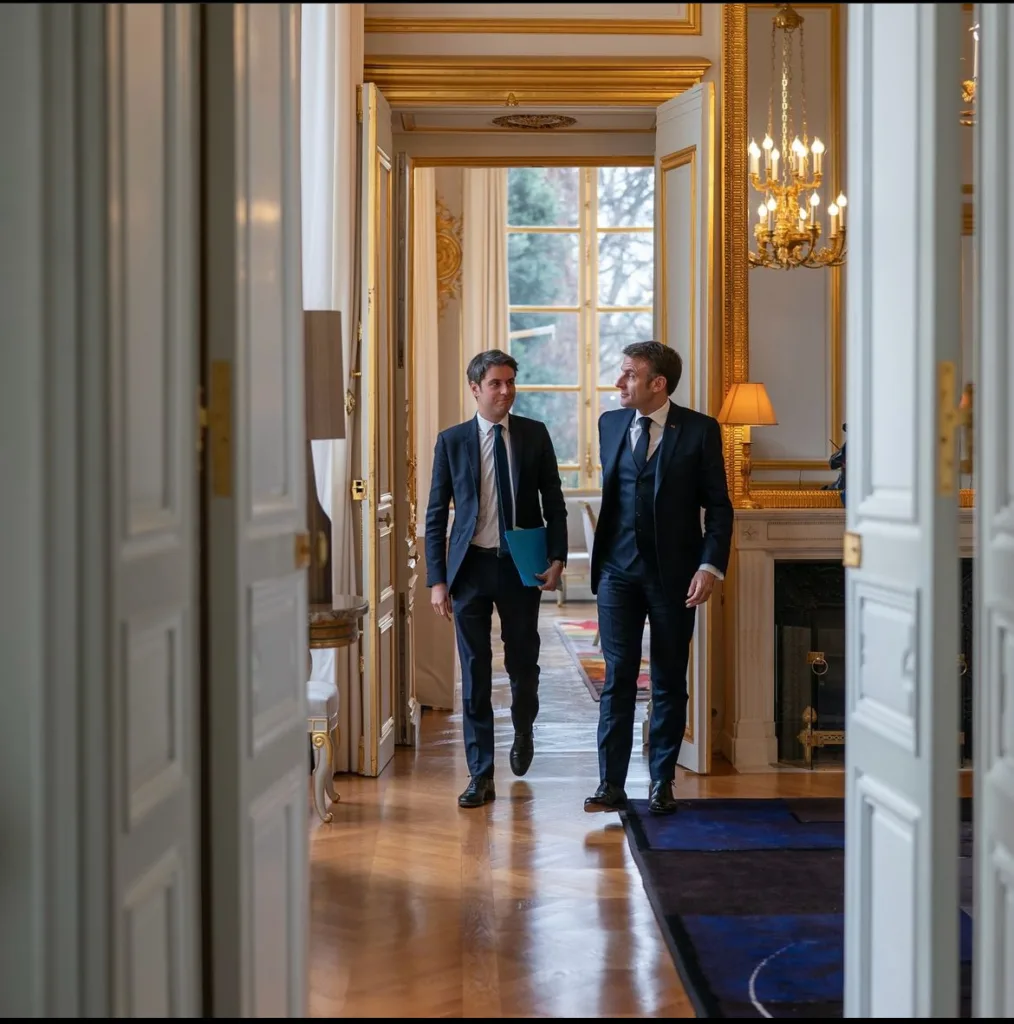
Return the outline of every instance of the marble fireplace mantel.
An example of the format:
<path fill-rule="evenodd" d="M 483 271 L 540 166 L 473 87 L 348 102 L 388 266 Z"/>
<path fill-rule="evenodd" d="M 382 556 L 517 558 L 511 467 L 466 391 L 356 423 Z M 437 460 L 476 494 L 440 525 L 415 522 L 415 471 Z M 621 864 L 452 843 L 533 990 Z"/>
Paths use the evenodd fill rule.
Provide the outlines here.
<path fill-rule="evenodd" d="M 776 560 L 837 560 L 841 558 L 846 512 L 842 509 L 761 509 L 737 510 L 734 534 L 734 562 L 731 582 L 734 596 L 734 656 L 726 669 L 732 673 L 732 716 L 728 715 L 720 742 L 723 755 L 738 769 L 755 771 L 773 767 L 777 761 L 777 741 L 775 731 L 775 676 L 774 569 Z M 972 557 L 974 509 L 960 509 L 960 557 Z"/>

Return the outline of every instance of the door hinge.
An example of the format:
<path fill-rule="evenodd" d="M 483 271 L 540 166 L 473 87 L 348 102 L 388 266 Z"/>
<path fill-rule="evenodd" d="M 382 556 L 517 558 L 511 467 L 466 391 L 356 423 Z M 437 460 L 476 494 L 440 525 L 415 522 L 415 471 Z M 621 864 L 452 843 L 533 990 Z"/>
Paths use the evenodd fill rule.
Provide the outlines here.
<path fill-rule="evenodd" d="M 356 116 L 358 124 L 363 122 L 363 94 L 362 85 L 356 85 Z"/>
<path fill-rule="evenodd" d="M 351 496 L 353 501 L 362 501 L 366 499 L 367 495 L 367 482 L 362 479 L 353 479 L 351 486 Z"/>
<path fill-rule="evenodd" d="M 938 494 L 942 496 L 953 496 L 957 494 L 958 453 L 958 429 L 971 423 L 971 402 L 959 404 L 957 400 L 957 369 L 954 360 L 939 361 L 937 378 L 938 394 L 937 438 L 938 448 Z"/>
<path fill-rule="evenodd" d="M 862 561 L 862 539 L 860 534 L 848 531 L 844 533 L 843 542 L 843 552 L 842 563 L 844 567 L 851 568 L 860 568 Z"/>
<path fill-rule="evenodd" d="M 231 363 L 226 360 L 213 360 L 210 366 L 210 399 L 208 409 L 208 425 L 211 461 L 211 480 L 212 494 L 217 497 L 228 498 L 232 496 L 233 483 L 232 448 L 232 388 Z"/>

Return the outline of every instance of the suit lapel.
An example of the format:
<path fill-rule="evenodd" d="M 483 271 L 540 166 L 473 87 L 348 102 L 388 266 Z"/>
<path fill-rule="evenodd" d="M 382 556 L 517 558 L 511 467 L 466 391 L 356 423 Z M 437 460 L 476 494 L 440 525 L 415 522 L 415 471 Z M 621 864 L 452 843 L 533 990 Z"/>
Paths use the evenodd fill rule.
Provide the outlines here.
<path fill-rule="evenodd" d="M 523 438 L 523 432 L 517 419 L 510 415 L 508 421 L 510 452 L 512 484 L 513 494 L 515 501 L 515 510 L 517 501 L 522 462 Z"/>
<path fill-rule="evenodd" d="M 615 473 L 617 463 L 624 443 L 629 441 L 629 434 L 635 413 L 631 409 L 628 416 L 622 418 L 622 424 L 616 436 L 610 440 L 612 450 L 607 453 L 608 459 L 603 468 L 603 483 Z"/>
<path fill-rule="evenodd" d="M 682 430 L 682 419 L 679 407 L 673 403 L 670 403 L 670 408 L 665 427 L 663 431 L 659 446 L 655 478 L 655 494 L 657 494 L 672 456 L 677 447 Z"/>
<path fill-rule="evenodd" d="M 477 498 L 480 498 L 480 471 L 481 465 L 479 439 L 479 428 L 477 419 L 473 418 L 466 435 L 466 447 L 469 464 Z"/>

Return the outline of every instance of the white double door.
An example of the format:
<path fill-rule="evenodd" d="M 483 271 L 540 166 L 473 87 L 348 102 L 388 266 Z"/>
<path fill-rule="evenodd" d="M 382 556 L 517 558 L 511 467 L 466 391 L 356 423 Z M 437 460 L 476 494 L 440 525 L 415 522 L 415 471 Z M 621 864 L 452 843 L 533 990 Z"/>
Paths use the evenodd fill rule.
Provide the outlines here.
<path fill-rule="evenodd" d="M 48 603 L 25 591 L 23 621 L 47 626 L 35 655 L 40 666 L 61 646 L 60 672 L 3 678 L 15 699 L 6 708 L 30 748 L 37 725 L 46 724 L 51 740 L 21 764 L 17 778 L 34 816 L 16 840 L 32 855 L 12 859 L 4 882 L 26 896 L 3 906 L 0 1008 L 19 1016 L 174 1017 L 305 1017 L 308 919 L 305 506 L 298 115 L 299 31 L 296 4 L 26 5 L 3 9 L 5 83 L 19 85 L 10 167 L 21 210 L 3 243 L 25 272 L 2 283 L 5 308 L 13 311 L 26 357 L 10 364 L 26 396 L 23 445 L 44 460 L 24 500 L 39 502 L 25 545 L 36 543 L 34 572 L 66 614 L 46 622 Z M 200 427 L 202 381 L 209 428 Z"/>
<path fill-rule="evenodd" d="M 957 783 L 959 597 L 956 403 L 959 395 L 961 167 L 960 79 L 961 4 L 852 4 L 849 11 L 848 111 L 849 233 L 847 352 L 849 446 L 847 536 L 847 663 L 845 1016 L 956 1017 L 959 1004 L 958 790 Z M 1010 324 L 1011 151 L 1009 64 L 1014 36 L 1006 5 L 982 5 L 975 200 L 979 261 L 976 385 L 977 477 L 975 714 L 976 738 L 974 833 L 977 866 L 974 917 L 975 1014 L 1004 1017 L 1014 1011 L 1014 725 L 1010 688 L 1014 673 L 1014 430 L 1010 411 L 1014 361 Z"/>

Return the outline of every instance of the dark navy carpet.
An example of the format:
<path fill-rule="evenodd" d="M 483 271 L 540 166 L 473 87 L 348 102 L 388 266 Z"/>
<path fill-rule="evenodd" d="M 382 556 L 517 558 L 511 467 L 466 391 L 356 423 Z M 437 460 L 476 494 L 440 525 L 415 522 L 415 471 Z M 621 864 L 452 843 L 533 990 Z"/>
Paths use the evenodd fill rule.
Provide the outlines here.
<path fill-rule="evenodd" d="M 799 799 L 708 799 L 680 801 L 679 813 L 665 818 L 648 814 L 646 800 L 633 800 L 622 816 L 628 840 L 651 903 L 698 1017 L 837 1018 L 843 1016 L 844 800 L 805 797 Z M 960 911 L 962 994 L 962 1016 L 969 1016 L 972 926 L 966 909 Z M 971 800 L 962 800 L 963 860 L 971 856 Z"/>

